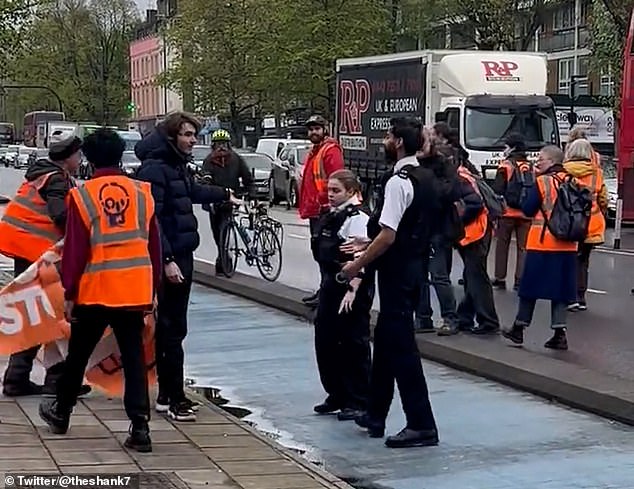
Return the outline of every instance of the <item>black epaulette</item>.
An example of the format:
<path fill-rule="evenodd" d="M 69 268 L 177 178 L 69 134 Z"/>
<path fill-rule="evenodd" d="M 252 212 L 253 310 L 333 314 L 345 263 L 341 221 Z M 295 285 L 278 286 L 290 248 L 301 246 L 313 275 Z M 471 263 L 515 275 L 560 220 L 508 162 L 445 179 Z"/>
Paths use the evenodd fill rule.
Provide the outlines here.
<path fill-rule="evenodd" d="M 406 165 L 397 172 L 395 174 L 401 178 L 404 179 L 410 179 L 410 177 L 411 171 L 416 167 L 413 165 Z"/>

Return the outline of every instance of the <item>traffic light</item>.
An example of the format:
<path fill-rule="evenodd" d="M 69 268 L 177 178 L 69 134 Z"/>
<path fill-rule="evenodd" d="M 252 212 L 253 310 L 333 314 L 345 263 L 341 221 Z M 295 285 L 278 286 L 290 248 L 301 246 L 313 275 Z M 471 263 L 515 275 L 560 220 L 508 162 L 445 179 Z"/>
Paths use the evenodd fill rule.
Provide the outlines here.
<path fill-rule="evenodd" d="M 133 113 L 135 112 L 137 108 L 134 102 L 129 102 L 126 107 L 128 112 Z"/>

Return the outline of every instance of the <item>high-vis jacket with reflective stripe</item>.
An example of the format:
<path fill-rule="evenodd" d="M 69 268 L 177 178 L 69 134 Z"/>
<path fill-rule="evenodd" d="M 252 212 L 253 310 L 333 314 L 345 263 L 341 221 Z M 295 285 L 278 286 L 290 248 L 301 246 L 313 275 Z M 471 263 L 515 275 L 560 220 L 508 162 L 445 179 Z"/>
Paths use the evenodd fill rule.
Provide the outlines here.
<path fill-rule="evenodd" d="M 64 230 L 58 228 L 48 214 L 46 201 L 42 198 L 39 192 L 54 172 L 49 172 L 32 181 L 25 181 L 19 188 L 15 196 L 8 205 L 3 216 L 0 220 L 0 253 L 11 258 L 20 258 L 34 262 L 48 249 L 63 237 Z"/>
<path fill-rule="evenodd" d="M 508 184 L 513 174 L 514 166 L 512 162 L 505 160 L 500 164 L 500 168 L 504 170 L 506 182 L 508 186 Z M 504 217 L 528 219 L 522 212 L 520 209 L 513 208 L 507 205 L 504 211 Z M 530 166 L 527 161 L 517 161 L 516 164 L 521 172 L 531 171 Z"/>
<path fill-rule="evenodd" d="M 101 177 L 88 181 L 83 187 L 72 190 L 70 196 L 90 234 L 90 255 L 79 285 L 79 289 L 76 303 L 80 305 L 102 305 L 108 307 L 134 307 L 151 305 L 153 301 L 152 267 L 148 245 L 150 223 L 154 213 L 154 202 L 152 197 L 150 184 L 133 180 L 123 175 L 115 175 Z"/>
<path fill-rule="evenodd" d="M 487 231 L 488 223 L 488 212 L 485 206 L 478 215 L 475 220 L 465 226 L 465 235 L 459 244 L 463 247 L 478 241 L 484 237 Z M 468 170 L 461 166 L 458 169 L 459 176 L 467 180 L 478 195 L 480 194 L 475 178 Z"/>
<path fill-rule="evenodd" d="M 538 176 L 536 180 L 537 187 L 542 201 L 541 209 L 535 216 L 532 221 L 527 240 L 526 249 L 530 251 L 577 251 L 577 243 L 572 242 L 562 241 L 553 236 L 545 224 L 544 213 L 546 218 L 550 218 L 557 196 L 557 185 L 552 174 Z M 564 172 L 561 172 L 553 174 L 562 181 L 568 175 Z"/>

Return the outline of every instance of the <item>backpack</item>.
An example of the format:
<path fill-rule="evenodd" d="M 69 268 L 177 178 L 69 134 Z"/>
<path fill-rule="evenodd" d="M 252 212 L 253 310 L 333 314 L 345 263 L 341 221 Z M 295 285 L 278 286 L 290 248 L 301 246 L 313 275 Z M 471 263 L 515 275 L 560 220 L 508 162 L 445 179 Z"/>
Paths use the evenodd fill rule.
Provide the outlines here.
<path fill-rule="evenodd" d="M 490 218 L 495 220 L 503 216 L 506 209 L 506 203 L 504 197 L 499 195 L 488 185 L 484 179 L 480 178 L 475 178 L 476 183 L 478 190 L 488 211 Z"/>
<path fill-rule="evenodd" d="M 547 227 L 553 236 L 559 240 L 571 242 L 583 242 L 587 236 L 591 213 L 592 203 L 592 191 L 586 187 L 579 184 L 572 176 L 568 175 L 563 179 L 553 175 L 553 182 L 557 182 L 557 196 L 549 219 L 542 207 L 541 211 L 544 217 L 544 223 L 541 236 L 542 242 Z"/>
<path fill-rule="evenodd" d="M 528 163 L 529 167 L 526 171 L 522 171 L 519 164 L 515 161 L 511 160 L 512 172 L 511 176 L 508 181 L 504 197 L 508 206 L 515 209 L 521 209 L 522 203 L 525 199 L 529 189 L 535 184 L 535 176 L 532 164 Z"/>

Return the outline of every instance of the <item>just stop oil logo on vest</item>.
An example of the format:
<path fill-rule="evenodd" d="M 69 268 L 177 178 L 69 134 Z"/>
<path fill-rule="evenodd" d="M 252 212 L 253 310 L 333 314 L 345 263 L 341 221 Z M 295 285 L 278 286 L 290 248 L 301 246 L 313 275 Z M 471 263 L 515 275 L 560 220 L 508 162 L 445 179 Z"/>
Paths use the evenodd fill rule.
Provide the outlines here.
<path fill-rule="evenodd" d="M 128 191 L 122 186 L 115 182 L 106 182 L 99 190 L 99 201 L 106 216 L 109 227 L 119 227 L 124 225 L 126 221 L 126 212 L 129 208 L 130 204 L 130 197 Z"/>

